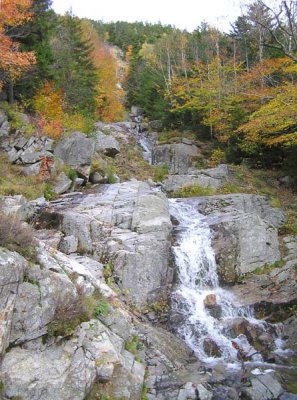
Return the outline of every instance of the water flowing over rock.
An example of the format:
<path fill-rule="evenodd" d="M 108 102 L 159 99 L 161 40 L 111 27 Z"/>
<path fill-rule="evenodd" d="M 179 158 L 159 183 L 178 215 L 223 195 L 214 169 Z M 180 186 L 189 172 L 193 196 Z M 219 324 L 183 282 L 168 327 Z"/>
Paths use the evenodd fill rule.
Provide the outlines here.
<path fill-rule="evenodd" d="M 264 197 L 246 194 L 235 194 L 233 195 L 224 195 L 199 198 L 197 205 L 199 211 L 206 215 L 211 227 L 215 233 L 213 237 L 213 243 L 217 261 L 219 266 L 218 272 L 221 281 L 228 283 L 235 282 L 237 277 L 252 271 L 267 264 L 272 264 L 281 259 L 279 248 L 278 233 L 277 229 L 286 221 L 286 217 L 283 211 L 276 208 L 272 208 Z"/>
<path fill-rule="evenodd" d="M 177 332 L 196 353 L 200 359 L 210 361 L 214 357 L 236 361 L 239 356 L 247 359 L 250 357 L 261 358 L 256 350 L 265 350 L 265 345 L 271 350 L 275 348 L 274 341 L 277 335 L 268 331 L 263 324 L 260 329 L 260 322 L 253 319 L 252 311 L 247 307 L 240 306 L 239 299 L 233 297 L 231 293 L 219 287 L 219 283 L 214 253 L 211 246 L 211 235 L 209 227 L 204 217 L 196 210 L 198 199 L 186 200 L 171 200 L 170 205 L 171 212 L 178 222 L 177 228 L 177 241 L 173 247 L 179 274 L 177 288 L 173 295 L 173 310 L 179 310 L 183 318 L 180 324 L 174 328 Z M 221 312 L 217 315 L 212 313 L 212 309 L 219 306 Z M 224 320 L 228 326 L 233 326 L 233 330 L 224 329 Z M 266 334 L 268 338 L 260 337 L 261 333 Z"/>

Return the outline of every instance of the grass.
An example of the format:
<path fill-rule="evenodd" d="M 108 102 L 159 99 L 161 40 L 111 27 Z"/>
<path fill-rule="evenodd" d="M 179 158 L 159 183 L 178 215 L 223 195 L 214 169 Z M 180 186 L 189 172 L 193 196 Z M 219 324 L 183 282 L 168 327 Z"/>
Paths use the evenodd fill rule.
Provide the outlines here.
<path fill-rule="evenodd" d="M 171 197 L 182 198 L 192 197 L 199 196 L 208 196 L 213 195 L 215 194 L 215 190 L 211 188 L 207 187 L 203 187 L 198 185 L 190 185 L 190 184 L 184 186 L 180 189 L 177 190 L 171 194 Z"/>
<path fill-rule="evenodd" d="M 135 335 L 134 334 L 130 340 L 125 342 L 125 350 L 129 351 L 130 353 L 134 355 L 136 361 L 141 362 L 143 362 L 139 355 L 139 351 L 143 349 L 143 344 L 139 338 L 139 337 Z"/>
<path fill-rule="evenodd" d="M 70 336 L 81 323 L 88 321 L 93 318 L 99 318 L 100 315 L 109 313 L 110 309 L 109 304 L 101 294 L 99 290 L 95 290 L 93 294 L 87 297 L 78 290 L 77 297 L 69 304 L 60 303 L 56 309 L 53 321 L 48 326 L 48 335 L 55 337 L 60 336 L 65 337 Z"/>
<path fill-rule="evenodd" d="M 165 131 L 160 134 L 158 139 L 157 144 L 165 144 L 180 143 L 183 138 L 187 138 L 187 139 L 195 141 L 196 139 L 195 134 L 192 132 L 183 132 L 175 130 L 171 130 L 173 131 Z"/>
<path fill-rule="evenodd" d="M 36 245 L 35 241 L 33 237 L 33 230 L 29 225 L 22 223 L 16 215 L 10 215 L 0 214 L 0 246 L 4 247 L 11 251 L 16 251 L 24 257 L 29 260 L 35 261 L 35 259 L 37 252 Z"/>
<path fill-rule="evenodd" d="M 270 273 L 270 272 L 276 268 L 280 268 L 284 266 L 285 265 L 285 261 L 281 259 L 272 264 L 267 264 L 262 267 L 259 267 L 255 269 L 252 273 L 253 274 L 259 275 L 266 274 Z"/>
<path fill-rule="evenodd" d="M 25 176 L 22 171 L 20 167 L 11 164 L 5 155 L 1 154 L 0 157 L 0 168 L 1 172 L 0 181 L 0 196 L 19 195 L 24 195 L 27 199 L 32 200 L 44 195 L 47 185 L 39 176 Z"/>

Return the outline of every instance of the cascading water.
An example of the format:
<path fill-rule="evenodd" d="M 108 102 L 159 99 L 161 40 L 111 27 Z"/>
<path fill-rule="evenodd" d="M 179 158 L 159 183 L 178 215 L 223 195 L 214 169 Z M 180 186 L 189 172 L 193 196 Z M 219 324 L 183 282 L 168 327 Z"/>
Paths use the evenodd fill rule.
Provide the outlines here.
<path fill-rule="evenodd" d="M 238 348 L 242 349 L 246 355 L 253 356 L 254 361 L 260 361 L 261 357 L 249 343 L 244 335 L 240 335 L 236 338 L 231 339 L 226 333 L 228 325 L 234 318 L 243 317 L 257 324 L 263 323 L 253 318 L 251 310 L 247 307 L 235 306 L 236 298 L 229 292 L 219 287 L 216 262 L 211 243 L 211 232 L 204 216 L 199 213 L 191 202 L 177 199 L 170 199 L 170 211 L 179 223 L 177 230 L 177 240 L 173 248 L 179 275 L 179 284 L 173 296 L 175 306 L 183 316 L 183 323 L 178 328 L 177 332 L 193 350 L 201 360 L 208 361 L 214 360 L 205 347 L 209 343 L 216 347 L 217 351 L 216 357 L 229 361 L 235 361 L 238 356 Z M 205 307 L 205 299 L 212 299 L 220 315 L 213 316 L 210 308 Z"/>

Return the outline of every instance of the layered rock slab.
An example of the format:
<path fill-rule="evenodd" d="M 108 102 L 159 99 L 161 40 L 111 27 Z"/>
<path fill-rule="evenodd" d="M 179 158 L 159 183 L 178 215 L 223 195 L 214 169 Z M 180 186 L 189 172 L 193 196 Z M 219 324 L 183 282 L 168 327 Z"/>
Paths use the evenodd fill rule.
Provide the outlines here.
<path fill-rule="evenodd" d="M 197 199 L 197 207 L 200 212 L 205 215 L 213 232 L 213 244 L 218 265 L 218 271 L 221 281 L 228 283 L 232 283 L 236 282 L 237 278 L 267 264 L 272 264 L 281 259 L 278 236 L 278 228 L 286 222 L 286 214 L 280 209 L 271 207 L 268 201 L 262 196 L 246 194 L 229 194 L 231 195 L 208 196 Z"/>
<path fill-rule="evenodd" d="M 112 263 L 114 279 L 118 286 L 125 291 L 132 301 L 138 306 L 157 301 L 165 294 L 166 290 L 173 280 L 173 270 L 170 265 L 170 237 L 172 226 L 168 209 L 168 200 L 164 194 L 151 188 L 147 183 L 135 181 L 131 181 L 120 184 L 108 185 L 103 191 L 82 196 L 78 204 L 73 207 L 62 206 L 59 210 L 59 203 L 55 204 L 52 211 L 61 214 L 61 229 L 65 235 L 72 235 L 78 239 L 78 247 L 81 252 L 92 253 L 94 258 L 100 261 Z"/>

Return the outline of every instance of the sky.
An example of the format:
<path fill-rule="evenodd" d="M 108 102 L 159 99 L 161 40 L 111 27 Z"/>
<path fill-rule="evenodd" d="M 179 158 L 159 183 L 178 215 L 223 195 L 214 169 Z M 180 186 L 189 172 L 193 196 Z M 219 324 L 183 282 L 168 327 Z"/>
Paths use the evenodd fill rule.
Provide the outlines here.
<path fill-rule="evenodd" d="M 53 8 L 58 14 L 63 14 L 71 8 L 74 14 L 79 17 L 83 17 L 106 22 L 121 20 L 130 22 L 141 21 L 155 23 L 160 21 L 163 24 L 170 24 L 182 29 L 193 30 L 204 21 L 226 32 L 230 31 L 230 22 L 234 22 L 241 13 L 241 6 L 242 0 L 53 0 Z"/>

